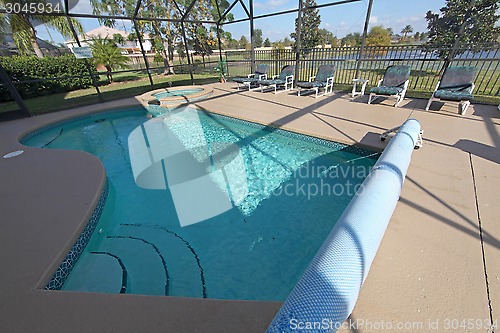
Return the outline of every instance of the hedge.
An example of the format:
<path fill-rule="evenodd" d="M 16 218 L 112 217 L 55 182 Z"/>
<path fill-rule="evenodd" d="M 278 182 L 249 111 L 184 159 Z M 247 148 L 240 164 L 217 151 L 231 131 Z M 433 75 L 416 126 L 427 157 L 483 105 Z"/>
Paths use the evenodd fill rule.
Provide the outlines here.
<path fill-rule="evenodd" d="M 52 78 L 81 75 L 85 77 L 59 80 L 46 80 L 38 82 L 17 84 L 15 86 L 23 98 L 27 98 L 87 88 L 93 85 L 86 65 L 83 59 L 76 59 L 74 55 L 69 54 L 57 57 L 49 57 L 39 58 L 35 56 L 22 56 L 0 57 L 0 63 L 7 73 L 13 82 L 36 79 Z M 0 102 L 13 100 L 5 86 L 0 86 Z M 93 70 L 97 73 L 96 68 L 92 66 Z"/>

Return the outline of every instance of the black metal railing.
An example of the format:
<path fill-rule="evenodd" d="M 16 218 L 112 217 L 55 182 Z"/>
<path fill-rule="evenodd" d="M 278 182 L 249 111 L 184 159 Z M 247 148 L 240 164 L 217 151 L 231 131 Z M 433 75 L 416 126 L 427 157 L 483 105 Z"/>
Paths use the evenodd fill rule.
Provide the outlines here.
<path fill-rule="evenodd" d="M 473 66 L 478 69 L 474 93 L 480 95 L 496 97 L 500 96 L 500 44 L 491 44 L 472 49 L 457 49 L 453 51 L 454 57 L 450 62 L 441 55 L 451 54 L 452 49 L 444 47 L 426 47 L 422 45 L 414 45 L 375 47 L 371 46 L 365 47 L 363 57 L 359 59 L 359 47 L 318 48 L 302 50 L 299 63 L 299 75 L 298 80 L 303 81 L 316 74 L 317 69 L 320 65 L 330 63 L 336 67 L 335 81 L 336 85 L 351 85 L 355 75 L 358 61 L 360 61 L 360 78 L 369 79 L 369 86 L 376 86 L 378 82 L 383 76 L 386 68 L 391 65 L 400 64 L 410 65 L 412 69 L 410 79 L 409 92 L 431 93 L 439 80 L 443 70 L 447 65 L 462 66 Z M 295 50 L 289 49 L 275 49 L 271 50 L 255 50 L 255 64 L 265 63 L 269 65 L 270 75 L 278 74 L 284 65 L 295 65 Z M 251 69 L 250 51 L 226 51 L 225 56 L 229 70 L 229 76 L 247 75 Z"/>

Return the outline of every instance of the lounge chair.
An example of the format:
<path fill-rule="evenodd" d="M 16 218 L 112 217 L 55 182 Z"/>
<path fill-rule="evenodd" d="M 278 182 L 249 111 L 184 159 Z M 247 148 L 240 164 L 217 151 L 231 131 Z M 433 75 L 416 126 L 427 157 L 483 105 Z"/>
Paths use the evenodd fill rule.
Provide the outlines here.
<path fill-rule="evenodd" d="M 335 69 L 332 65 L 321 65 L 318 69 L 316 76 L 311 76 L 308 82 L 298 82 L 297 87 L 299 88 L 298 93 L 300 97 L 302 89 L 313 90 L 315 91 L 315 97 L 318 98 L 318 91 L 320 88 L 324 88 L 324 92 L 322 96 L 326 95 L 332 92 L 333 88 Z"/>
<path fill-rule="evenodd" d="M 247 86 L 249 91 L 254 87 L 260 87 L 260 85 L 258 84 L 260 80 L 264 80 L 267 79 L 268 64 L 259 64 L 253 74 L 248 74 L 246 78 L 234 78 L 233 81 L 238 83 L 237 87 L 239 91 L 241 83 L 243 86 Z"/>
<path fill-rule="evenodd" d="M 293 89 L 294 74 L 295 70 L 295 66 L 289 65 L 283 67 L 281 71 L 280 75 L 273 76 L 271 80 L 262 80 L 259 82 L 262 93 L 265 86 L 266 87 L 274 87 L 274 93 L 277 94 L 277 88 L 283 85 L 284 89 L 279 92 L 289 91 Z"/>
<path fill-rule="evenodd" d="M 368 104 L 371 104 L 372 100 L 380 96 L 388 96 L 395 97 L 396 101 L 393 107 L 398 107 L 400 102 L 404 99 L 407 89 L 409 82 L 409 76 L 411 71 L 410 66 L 404 65 L 394 65 L 387 68 L 383 79 L 379 80 L 377 87 L 370 88 L 370 93 L 368 101 Z"/>
<path fill-rule="evenodd" d="M 428 110 L 432 102 L 436 100 L 453 101 L 459 102 L 458 111 L 461 115 L 465 114 L 470 103 L 473 98 L 472 92 L 474 88 L 474 81 L 477 71 L 475 67 L 465 66 L 450 66 L 445 71 L 441 79 L 438 83 L 433 93 L 426 106 L 426 110 Z"/>

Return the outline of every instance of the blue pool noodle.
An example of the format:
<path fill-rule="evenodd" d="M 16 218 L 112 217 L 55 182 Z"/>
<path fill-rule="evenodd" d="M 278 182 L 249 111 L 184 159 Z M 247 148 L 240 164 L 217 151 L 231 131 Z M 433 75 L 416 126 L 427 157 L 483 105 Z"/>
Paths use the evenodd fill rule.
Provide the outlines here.
<path fill-rule="evenodd" d="M 367 275 L 399 198 L 403 183 L 420 131 L 420 123 L 415 119 L 408 119 L 391 140 L 358 191 L 355 195 L 303 275 L 276 315 L 266 332 L 275 333 L 304 331 L 311 332 L 336 332 L 351 313 Z"/>

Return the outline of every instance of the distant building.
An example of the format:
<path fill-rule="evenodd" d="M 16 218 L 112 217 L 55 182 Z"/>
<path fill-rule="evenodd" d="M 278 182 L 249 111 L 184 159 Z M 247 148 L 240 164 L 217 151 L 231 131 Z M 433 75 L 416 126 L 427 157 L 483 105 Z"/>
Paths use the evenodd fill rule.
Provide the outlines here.
<path fill-rule="evenodd" d="M 92 40 L 98 38 L 105 38 L 112 39 L 114 35 L 118 34 L 122 36 L 124 41 L 123 44 L 119 44 L 118 47 L 122 49 L 122 54 L 140 54 L 141 52 L 139 41 L 138 39 L 131 41 L 127 40 L 130 34 L 125 31 L 117 29 L 103 26 L 97 28 L 78 36 L 78 38 L 82 46 L 89 46 Z M 151 52 L 152 48 L 151 40 L 148 34 L 143 35 L 143 46 L 146 53 Z M 75 40 L 69 40 L 64 43 L 71 49 L 78 46 Z"/>
<path fill-rule="evenodd" d="M 397 35 L 392 35 L 391 38 L 391 44 L 396 44 L 400 43 L 400 42 L 402 38 L 402 36 L 395 34 Z"/>
<path fill-rule="evenodd" d="M 0 43 L 0 56 L 8 56 L 19 55 L 17 47 L 15 44 L 11 33 L 8 32 L 3 34 Z M 69 49 L 62 47 L 56 46 L 52 44 L 37 37 L 37 42 L 42 52 L 46 56 L 57 56 L 71 53 Z"/>

